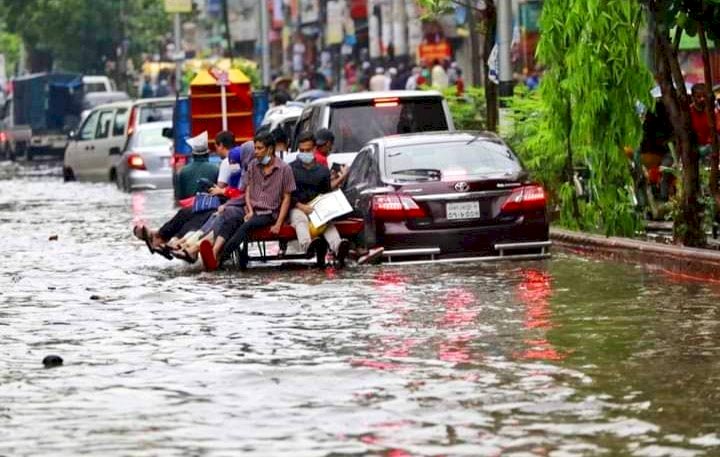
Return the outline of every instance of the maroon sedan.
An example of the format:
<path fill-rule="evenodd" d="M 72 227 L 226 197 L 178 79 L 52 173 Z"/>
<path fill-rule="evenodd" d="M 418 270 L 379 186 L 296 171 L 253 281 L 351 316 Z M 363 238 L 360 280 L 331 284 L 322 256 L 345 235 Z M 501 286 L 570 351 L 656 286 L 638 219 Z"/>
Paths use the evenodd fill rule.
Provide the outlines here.
<path fill-rule="evenodd" d="M 531 258 L 546 257 L 549 245 L 545 193 L 542 187 L 529 180 L 529 175 L 511 149 L 496 135 L 484 132 L 431 132 L 384 137 L 367 143 L 355 158 L 343 189 L 357 216 L 364 218 L 364 233 L 358 242 L 366 247 L 383 246 L 388 260 L 412 260 L 502 257 Z"/>

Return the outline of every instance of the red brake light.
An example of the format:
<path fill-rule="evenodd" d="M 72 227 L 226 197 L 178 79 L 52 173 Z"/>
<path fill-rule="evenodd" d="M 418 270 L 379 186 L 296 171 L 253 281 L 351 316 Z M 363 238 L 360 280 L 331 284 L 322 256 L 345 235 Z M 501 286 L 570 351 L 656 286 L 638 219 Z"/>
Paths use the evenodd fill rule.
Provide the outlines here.
<path fill-rule="evenodd" d="M 387 194 L 385 195 L 378 195 L 373 197 L 372 210 L 375 218 L 388 221 L 400 221 L 412 218 L 419 218 L 426 217 L 426 213 L 424 209 L 418 205 L 411 196 L 400 194 Z"/>
<path fill-rule="evenodd" d="M 134 153 L 127 156 L 127 163 L 129 168 L 139 170 L 146 170 L 144 159 L 139 155 Z"/>
<path fill-rule="evenodd" d="M 5 142 L 7 139 L 7 134 L 4 132 L 0 132 L 0 142 Z"/>
<path fill-rule="evenodd" d="M 390 98 L 378 98 L 373 100 L 375 108 L 376 107 L 389 107 L 398 106 L 400 100 L 396 97 L 392 97 Z"/>
<path fill-rule="evenodd" d="M 502 206 L 501 211 L 506 213 L 527 211 L 544 209 L 546 205 L 546 198 L 544 190 L 540 185 L 530 185 L 514 189 L 511 194 Z"/>

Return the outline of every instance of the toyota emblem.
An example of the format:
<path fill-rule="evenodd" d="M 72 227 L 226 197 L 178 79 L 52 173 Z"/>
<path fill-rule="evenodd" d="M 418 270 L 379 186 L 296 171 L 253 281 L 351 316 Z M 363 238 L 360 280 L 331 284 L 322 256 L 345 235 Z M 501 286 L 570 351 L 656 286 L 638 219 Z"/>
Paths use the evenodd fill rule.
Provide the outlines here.
<path fill-rule="evenodd" d="M 464 182 L 459 182 L 454 185 L 454 189 L 458 192 L 466 192 L 469 190 L 469 186 L 468 183 Z"/>

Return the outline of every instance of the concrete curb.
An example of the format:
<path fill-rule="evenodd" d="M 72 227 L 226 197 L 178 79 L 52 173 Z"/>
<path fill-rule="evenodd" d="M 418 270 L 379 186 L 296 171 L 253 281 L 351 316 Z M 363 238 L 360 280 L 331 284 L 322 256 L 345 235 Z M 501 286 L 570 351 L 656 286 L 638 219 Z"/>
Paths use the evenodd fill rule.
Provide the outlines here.
<path fill-rule="evenodd" d="M 706 281 L 720 281 L 720 252 L 715 251 L 664 244 L 617 237 L 609 237 L 555 228 L 551 228 L 550 237 L 556 248 L 576 253 L 647 265 L 673 275 L 684 276 Z"/>

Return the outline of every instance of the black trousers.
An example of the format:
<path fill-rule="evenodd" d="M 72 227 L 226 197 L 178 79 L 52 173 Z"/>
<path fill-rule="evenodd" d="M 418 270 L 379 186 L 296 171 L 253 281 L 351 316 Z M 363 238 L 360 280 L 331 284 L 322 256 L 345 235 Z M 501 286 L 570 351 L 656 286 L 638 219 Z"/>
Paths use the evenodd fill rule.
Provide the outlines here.
<path fill-rule="evenodd" d="M 198 213 L 193 213 L 191 208 L 182 208 L 167 222 L 158 230 L 159 237 L 166 242 L 174 237 L 182 237 L 188 232 L 200 229 L 215 210 L 210 210 Z"/>
<path fill-rule="evenodd" d="M 236 227 L 233 231 L 231 237 L 225 242 L 221 255 L 218 257 L 221 262 L 229 258 L 235 250 L 237 250 L 242 244 L 248 240 L 249 232 L 255 229 L 271 225 L 275 220 L 272 215 L 268 214 L 266 215 L 255 215 L 247 221 L 243 221 L 243 219 L 235 219 Z M 225 227 L 224 227 L 220 232 L 227 233 Z M 227 227 L 228 230 L 234 227 Z"/>

